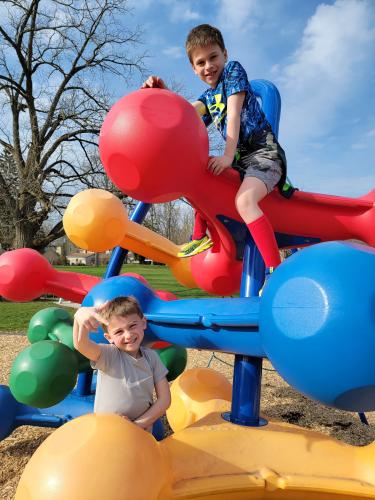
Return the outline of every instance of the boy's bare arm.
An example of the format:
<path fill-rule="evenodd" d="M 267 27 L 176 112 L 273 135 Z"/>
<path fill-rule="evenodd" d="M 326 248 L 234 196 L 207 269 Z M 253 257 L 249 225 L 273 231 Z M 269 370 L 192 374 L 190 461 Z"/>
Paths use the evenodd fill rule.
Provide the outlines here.
<path fill-rule="evenodd" d="M 151 427 L 154 422 L 161 416 L 162 416 L 170 405 L 171 401 L 171 397 L 169 383 L 165 377 L 155 384 L 155 389 L 157 398 L 153 405 L 143 414 L 134 421 L 135 424 L 144 429 Z"/>
<path fill-rule="evenodd" d="M 227 106 L 227 136 L 225 150 L 222 156 L 211 157 L 208 164 L 208 168 L 214 175 L 218 175 L 224 171 L 227 168 L 231 167 L 236 152 L 240 129 L 240 118 L 245 96 L 245 92 L 240 92 L 229 96 Z"/>
<path fill-rule="evenodd" d="M 234 158 L 237 147 L 239 137 L 240 127 L 240 118 L 244 100 L 245 96 L 245 92 L 239 92 L 228 97 L 227 110 L 227 134 L 226 145 L 224 155 L 230 157 L 232 163 Z"/>
<path fill-rule="evenodd" d="M 79 352 L 92 361 L 97 361 L 100 355 L 100 346 L 89 338 L 89 332 L 97 330 L 100 323 L 108 323 L 100 315 L 97 308 L 93 307 L 83 307 L 78 309 L 74 316 L 73 337 L 74 346 Z"/>
<path fill-rule="evenodd" d="M 191 103 L 192 105 L 195 109 L 199 116 L 200 117 L 206 114 L 207 114 L 208 111 L 205 105 L 200 101 L 195 101 Z"/>

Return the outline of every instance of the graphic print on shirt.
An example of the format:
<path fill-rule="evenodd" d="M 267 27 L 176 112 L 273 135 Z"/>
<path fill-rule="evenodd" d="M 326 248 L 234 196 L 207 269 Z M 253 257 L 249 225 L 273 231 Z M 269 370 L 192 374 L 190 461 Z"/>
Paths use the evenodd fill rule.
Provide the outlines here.
<path fill-rule="evenodd" d="M 227 128 L 227 108 L 228 98 L 233 95 L 241 92 L 245 93 L 244 100 L 240 116 L 240 125 L 239 142 L 245 144 L 254 132 L 262 131 L 267 125 L 267 121 L 248 80 L 246 72 L 239 62 L 235 61 L 230 61 L 226 65 L 218 82 L 216 88 L 207 88 L 197 101 L 201 101 L 209 112 L 201 117 L 207 127 L 213 122 L 221 134 L 224 140 L 226 140 Z"/>
<path fill-rule="evenodd" d="M 214 97 L 214 103 L 210 104 L 208 104 L 208 109 L 213 121 L 214 124 L 217 128 L 217 126 L 225 117 L 227 112 L 226 108 L 225 103 L 221 102 L 222 98 L 222 94 L 215 94 Z"/>

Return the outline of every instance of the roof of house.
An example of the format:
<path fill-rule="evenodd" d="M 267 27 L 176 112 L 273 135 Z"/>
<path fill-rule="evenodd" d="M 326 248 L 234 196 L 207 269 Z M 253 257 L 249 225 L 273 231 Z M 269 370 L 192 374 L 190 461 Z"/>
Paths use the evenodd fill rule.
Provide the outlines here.
<path fill-rule="evenodd" d="M 66 256 L 66 258 L 86 258 L 91 257 L 95 255 L 95 252 L 89 252 L 85 253 L 79 252 L 74 252 L 76 253 L 72 253 Z"/>

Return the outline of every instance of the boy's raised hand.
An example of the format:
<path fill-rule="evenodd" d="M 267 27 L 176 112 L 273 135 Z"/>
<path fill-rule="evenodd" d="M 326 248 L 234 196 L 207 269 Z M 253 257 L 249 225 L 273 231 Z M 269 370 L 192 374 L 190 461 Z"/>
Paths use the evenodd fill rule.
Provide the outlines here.
<path fill-rule="evenodd" d="M 82 307 L 78 309 L 74 316 L 74 321 L 78 328 L 78 335 L 79 339 L 84 335 L 89 333 L 91 331 L 97 331 L 97 330 L 101 323 L 108 325 L 108 321 L 100 315 L 101 310 L 105 304 L 98 307 Z"/>
<path fill-rule="evenodd" d="M 148 79 L 142 84 L 141 88 L 155 88 L 168 89 L 168 88 L 165 83 L 160 77 L 153 75 L 152 75 L 148 77 Z"/>
<path fill-rule="evenodd" d="M 210 171 L 215 175 L 220 175 L 223 171 L 232 166 L 233 158 L 229 158 L 231 157 L 225 155 L 221 156 L 213 156 L 209 158 L 207 169 Z"/>

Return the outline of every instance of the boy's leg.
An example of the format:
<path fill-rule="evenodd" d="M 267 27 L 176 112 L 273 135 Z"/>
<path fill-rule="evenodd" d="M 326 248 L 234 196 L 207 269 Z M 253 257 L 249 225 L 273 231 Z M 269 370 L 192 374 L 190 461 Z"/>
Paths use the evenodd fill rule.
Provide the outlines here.
<path fill-rule="evenodd" d="M 207 235 L 207 222 L 198 211 L 195 211 L 195 216 L 194 227 L 191 241 L 183 245 L 178 253 L 178 257 L 189 257 L 195 255 L 204 251 L 211 247 L 213 243 Z"/>
<path fill-rule="evenodd" d="M 198 211 L 195 211 L 194 230 L 193 228 L 192 240 L 199 240 L 203 238 L 206 236 L 207 230 L 207 223 L 206 221 Z"/>
<path fill-rule="evenodd" d="M 236 207 L 241 217 L 246 224 L 260 252 L 267 267 L 277 267 L 281 261 L 279 251 L 273 229 L 268 219 L 257 204 L 267 195 L 267 188 L 263 181 L 255 177 L 245 177 L 236 196 Z"/>

